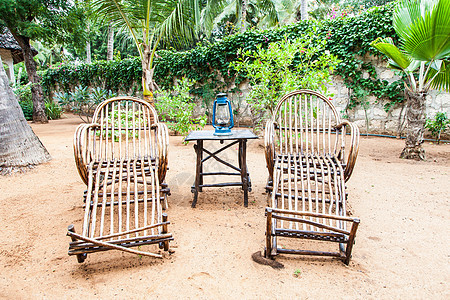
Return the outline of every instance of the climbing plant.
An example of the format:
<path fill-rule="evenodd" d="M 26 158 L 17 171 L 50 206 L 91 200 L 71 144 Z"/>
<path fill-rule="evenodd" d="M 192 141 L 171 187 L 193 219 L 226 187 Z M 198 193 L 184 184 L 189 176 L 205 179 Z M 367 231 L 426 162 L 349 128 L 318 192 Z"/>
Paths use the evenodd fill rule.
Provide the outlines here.
<path fill-rule="evenodd" d="M 116 92 L 120 90 L 140 89 L 140 87 L 134 87 L 141 77 L 142 69 L 140 61 L 137 57 L 116 61 L 96 61 L 90 64 L 64 64 L 56 68 L 51 68 L 42 74 L 42 84 L 44 93 L 48 93 L 58 85 L 59 89 L 68 92 L 73 91 L 77 86 L 90 87 L 99 87 Z"/>

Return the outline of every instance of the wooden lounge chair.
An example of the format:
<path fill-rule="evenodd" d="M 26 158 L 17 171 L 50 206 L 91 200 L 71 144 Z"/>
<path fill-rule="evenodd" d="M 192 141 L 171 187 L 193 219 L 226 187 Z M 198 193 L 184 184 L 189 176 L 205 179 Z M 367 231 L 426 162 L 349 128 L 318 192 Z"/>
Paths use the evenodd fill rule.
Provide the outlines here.
<path fill-rule="evenodd" d="M 351 176 L 358 152 L 359 130 L 357 126 L 346 120 L 341 120 L 333 104 L 324 96 L 316 92 L 308 90 L 298 90 L 285 95 L 278 104 L 271 120 L 267 122 L 265 130 L 265 153 L 269 176 L 266 189 L 272 194 L 266 212 L 267 220 L 265 258 L 272 258 L 279 253 L 308 255 L 334 256 L 343 259 L 345 264 L 349 263 L 359 219 L 346 216 L 346 200 L 347 196 L 345 183 Z M 339 252 L 316 251 L 292 249 L 277 246 L 278 237 L 309 239 L 339 243 Z M 348 155 L 345 154 L 347 132 L 350 133 L 350 145 Z M 283 240 L 290 245 L 292 240 Z"/>
<path fill-rule="evenodd" d="M 84 194 L 85 208 L 83 225 L 81 235 L 75 232 L 73 225 L 69 226 L 67 234 L 72 238 L 69 248 L 69 255 L 76 255 L 79 263 L 84 261 L 88 253 L 115 249 L 147 256 L 161 257 L 163 255 L 129 248 L 158 243 L 167 252 L 172 235 L 168 230 L 167 214 L 163 213 L 163 206 L 167 208 L 167 196 L 169 190 L 164 182 L 167 166 L 168 131 L 166 125 L 159 122 L 155 109 L 145 101 L 132 97 L 117 97 L 102 102 L 95 110 L 92 123 L 80 125 L 75 132 L 74 141 L 74 153 L 78 171 L 87 188 Z"/>

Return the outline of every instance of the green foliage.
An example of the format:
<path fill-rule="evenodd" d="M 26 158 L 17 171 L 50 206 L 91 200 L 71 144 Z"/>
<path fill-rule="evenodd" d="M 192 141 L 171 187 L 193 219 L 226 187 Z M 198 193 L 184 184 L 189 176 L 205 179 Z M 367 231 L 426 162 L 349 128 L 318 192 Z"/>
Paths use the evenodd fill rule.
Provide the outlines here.
<path fill-rule="evenodd" d="M 445 112 L 437 112 L 433 121 L 433 119 L 427 119 L 426 122 L 425 127 L 430 130 L 431 133 L 435 138 L 438 144 L 440 140 L 441 133 L 445 131 L 450 124 L 450 120 L 447 116 Z"/>
<path fill-rule="evenodd" d="M 53 120 L 58 119 L 61 117 L 63 111 L 62 110 L 61 106 L 60 106 L 52 101 L 49 101 L 45 103 L 45 112 L 49 120 Z"/>
<path fill-rule="evenodd" d="M 197 118 L 193 118 L 192 115 L 195 107 L 195 103 L 189 92 L 190 88 L 194 85 L 193 81 L 183 77 L 174 87 L 174 91 L 172 93 L 162 90 L 157 96 L 156 107 L 160 116 L 163 121 L 167 122 L 168 128 L 182 135 L 186 135 L 191 131 L 201 129 L 206 125 L 207 116 L 201 116 Z"/>
<path fill-rule="evenodd" d="M 360 14 L 373 7 L 383 5 L 393 1 L 394 0 L 322 0 L 318 1 L 313 1 L 313 9 L 307 13 L 315 19 L 332 19 L 337 18 L 351 14 Z"/>
<path fill-rule="evenodd" d="M 127 59 L 119 61 L 97 61 L 91 64 L 83 64 L 79 65 L 69 64 L 63 65 L 58 68 L 49 68 L 42 76 L 42 84 L 44 93 L 48 93 L 58 85 L 60 89 L 66 92 L 70 92 L 74 86 L 80 85 L 84 86 L 99 87 L 116 92 L 120 90 L 128 91 L 133 88 L 141 88 L 135 86 L 136 82 L 140 82 L 142 71 L 142 67 L 139 58 Z"/>
<path fill-rule="evenodd" d="M 108 26 L 102 26 L 99 30 L 93 33 L 91 39 L 91 45 L 92 53 L 93 57 L 97 60 L 106 60 L 107 52 L 107 40 Z M 135 56 L 139 54 L 137 50 L 132 41 L 131 41 L 122 33 L 115 33 L 114 38 L 114 52 L 121 57 L 125 58 Z M 83 52 L 83 56 L 85 56 L 85 52 Z"/>
<path fill-rule="evenodd" d="M 32 83 L 27 84 L 22 86 L 15 87 L 14 91 L 18 99 L 26 120 L 33 120 L 33 107 L 31 89 Z M 51 101 L 47 101 L 45 104 L 45 112 L 49 120 L 59 119 L 61 117 L 62 111 L 61 107 L 57 104 Z"/>
<path fill-rule="evenodd" d="M 342 77 L 346 86 L 350 89 L 361 88 L 380 99 L 387 99 L 385 106 L 386 110 L 404 99 L 402 92 L 403 88 L 402 80 L 391 83 L 385 80 L 379 80 L 374 65 L 364 61 L 364 57 L 377 54 L 369 44 L 379 36 L 397 38 L 392 26 L 392 15 L 394 4 L 390 3 L 384 6 L 373 8 L 355 17 L 338 18 L 321 22 L 313 21 L 304 21 L 270 30 L 252 30 L 226 37 L 217 43 L 209 44 L 200 44 L 196 47 L 188 51 L 180 52 L 165 50 L 158 51 L 159 58 L 155 59 L 155 71 L 154 78 L 160 87 L 167 89 L 172 89 L 174 77 L 180 78 L 184 76 L 197 82 L 192 92 L 197 96 L 214 95 L 218 92 L 230 91 L 230 87 L 234 81 L 237 86 L 248 78 L 241 75 L 236 76 L 236 71 L 229 67 L 230 62 L 238 60 L 237 54 L 239 49 L 243 52 L 257 49 L 258 45 L 263 49 L 267 48 L 269 44 L 285 39 L 294 40 L 312 32 L 315 30 L 319 38 L 312 40 L 310 47 L 314 47 L 316 42 L 326 39 L 325 49 L 337 57 L 341 61 L 337 66 L 334 74 Z M 65 65 L 57 69 L 48 70 L 43 77 L 43 86 L 50 90 L 57 82 L 67 91 L 71 84 L 81 83 L 87 86 L 101 86 L 114 90 L 118 88 L 125 89 L 135 82 L 140 84 L 142 72 L 140 60 L 135 59 L 118 62 L 97 62 L 90 65 L 82 65 L 78 67 Z M 350 101 L 350 108 L 358 105 L 355 101 Z"/>
<path fill-rule="evenodd" d="M 133 113 L 132 111 L 121 112 L 119 120 L 119 113 L 117 110 L 108 115 L 108 123 L 111 124 L 116 123 L 117 127 L 112 130 L 109 129 L 104 132 L 104 138 L 107 134 L 109 138 L 113 135 L 114 141 L 118 142 L 121 136 L 128 134 L 128 135 L 132 135 L 132 132 L 126 130 L 126 128 L 132 128 L 133 124 L 138 126 L 144 126 L 145 122 L 145 117 L 142 111 L 137 111 Z M 135 131 L 134 136 L 135 138 L 139 137 L 139 131 Z M 120 127 L 124 129 L 121 130 L 118 129 L 119 125 L 117 124 L 118 120 L 120 123 Z M 97 136 L 99 136 L 101 132 L 97 131 Z"/>
<path fill-rule="evenodd" d="M 400 38 L 400 48 L 397 47 L 392 39 L 379 37 L 370 44 L 388 57 L 389 67 L 398 70 L 402 70 L 405 75 L 405 82 L 407 87 L 411 92 L 416 93 L 423 92 L 427 93 L 430 88 L 443 89 L 450 90 L 450 0 L 401 0 L 396 7 L 393 19 L 393 25 L 396 32 Z"/>
<path fill-rule="evenodd" d="M 19 101 L 31 101 L 32 97 L 31 91 L 31 87 L 32 83 L 29 82 L 28 84 L 16 86 L 13 91 L 18 98 Z"/>
<path fill-rule="evenodd" d="M 280 98 L 285 94 L 292 91 L 300 89 L 311 89 L 327 94 L 325 84 L 330 82 L 331 74 L 339 61 L 336 57 L 325 50 L 326 41 L 323 39 L 319 41 L 313 33 L 309 33 L 300 38 L 291 41 L 286 38 L 280 42 L 276 43 L 270 43 L 267 48 L 262 48 L 259 44 L 256 51 L 248 50 L 244 52 L 238 51 L 238 61 L 229 64 L 240 74 L 242 73 L 250 80 L 251 90 L 247 98 L 247 102 L 251 105 L 253 113 L 262 116 L 267 110 L 272 114 Z M 259 123 L 254 125 L 260 124 L 263 118 L 257 118 Z M 312 39 L 316 41 L 311 43 Z"/>
<path fill-rule="evenodd" d="M 19 101 L 19 104 L 23 112 L 24 116 L 27 121 L 31 121 L 33 118 L 33 104 L 31 100 L 27 100 L 23 101 Z"/>
<path fill-rule="evenodd" d="M 96 106 L 103 101 L 116 95 L 113 92 L 101 89 L 102 88 L 95 88 L 90 92 L 87 87 L 77 86 L 73 92 L 59 92 L 55 94 L 56 99 L 61 106 L 75 114 L 79 116 L 84 122 L 89 123 L 94 111 Z"/>
<path fill-rule="evenodd" d="M 34 40 L 40 40 L 50 44 L 57 42 L 65 43 L 71 40 L 76 44 L 80 44 L 84 46 L 84 40 L 83 15 L 76 5 L 72 1 L 58 0 L 17 0 L 13 1 L 3 0 L 0 3 L 0 28 L 4 26 L 8 27 L 11 31 L 24 37 Z"/>

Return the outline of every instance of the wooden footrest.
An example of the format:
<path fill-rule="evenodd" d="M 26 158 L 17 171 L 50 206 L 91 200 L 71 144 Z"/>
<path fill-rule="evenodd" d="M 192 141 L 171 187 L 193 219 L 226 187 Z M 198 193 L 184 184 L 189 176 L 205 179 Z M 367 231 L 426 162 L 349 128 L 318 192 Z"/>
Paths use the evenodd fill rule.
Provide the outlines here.
<path fill-rule="evenodd" d="M 275 229 L 275 236 L 286 237 L 306 239 L 309 239 L 325 241 L 342 243 L 346 243 L 348 241 L 348 237 L 343 234 L 335 233 L 315 232 L 311 232 L 289 229 Z"/>

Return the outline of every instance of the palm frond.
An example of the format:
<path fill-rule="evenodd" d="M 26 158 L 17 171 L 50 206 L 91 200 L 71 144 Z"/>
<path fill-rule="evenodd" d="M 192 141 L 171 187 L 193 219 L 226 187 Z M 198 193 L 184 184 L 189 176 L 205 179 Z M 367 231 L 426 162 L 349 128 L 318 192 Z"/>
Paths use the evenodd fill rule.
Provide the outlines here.
<path fill-rule="evenodd" d="M 143 5 L 137 5 L 140 3 L 137 2 L 131 7 L 122 2 L 124 1 L 114 0 L 93 0 L 92 5 L 93 13 L 104 16 L 106 20 L 111 22 L 112 26 L 121 32 L 129 32 L 142 58 L 142 50 L 140 46 L 142 40 L 139 36 L 137 29 L 140 28 L 139 21 L 136 17 L 137 13 L 137 8 L 143 7 Z"/>
<path fill-rule="evenodd" d="M 401 40 L 403 50 L 411 55 L 414 59 L 425 61 L 430 61 L 438 59 L 442 59 L 450 55 L 450 0 L 401 0 L 394 15 L 394 27 Z"/>
<path fill-rule="evenodd" d="M 271 27 L 278 25 L 280 21 L 278 13 L 273 0 L 258 0 L 257 6 L 258 6 L 265 15 L 264 19 L 267 19 L 267 24 Z"/>
<path fill-rule="evenodd" d="M 217 23 L 215 21 L 216 17 L 220 15 L 224 10 L 225 5 L 227 1 L 225 0 L 207 0 L 205 7 L 202 9 L 200 22 L 201 24 L 201 30 L 208 36 L 210 36 L 212 31 L 213 31 L 214 27 Z"/>
<path fill-rule="evenodd" d="M 440 68 L 439 72 L 433 69 L 431 69 L 429 73 L 427 75 L 426 82 L 430 81 L 430 87 L 435 89 L 444 90 L 448 92 L 450 91 L 450 61 L 443 61 Z"/>
<path fill-rule="evenodd" d="M 166 1 L 158 6 L 158 14 L 162 17 L 158 25 L 155 29 L 162 42 L 167 45 L 171 44 L 174 45 L 184 45 L 194 40 L 196 36 L 195 26 L 195 20 L 199 19 L 200 13 L 199 6 L 195 4 L 196 0 L 181 0 L 179 1 Z"/>
<path fill-rule="evenodd" d="M 391 38 L 386 38 L 384 39 L 379 37 L 370 44 L 370 45 L 378 50 L 384 54 L 393 61 L 389 63 L 393 66 L 401 68 L 402 70 L 406 70 L 410 66 L 412 59 L 395 46 Z"/>

